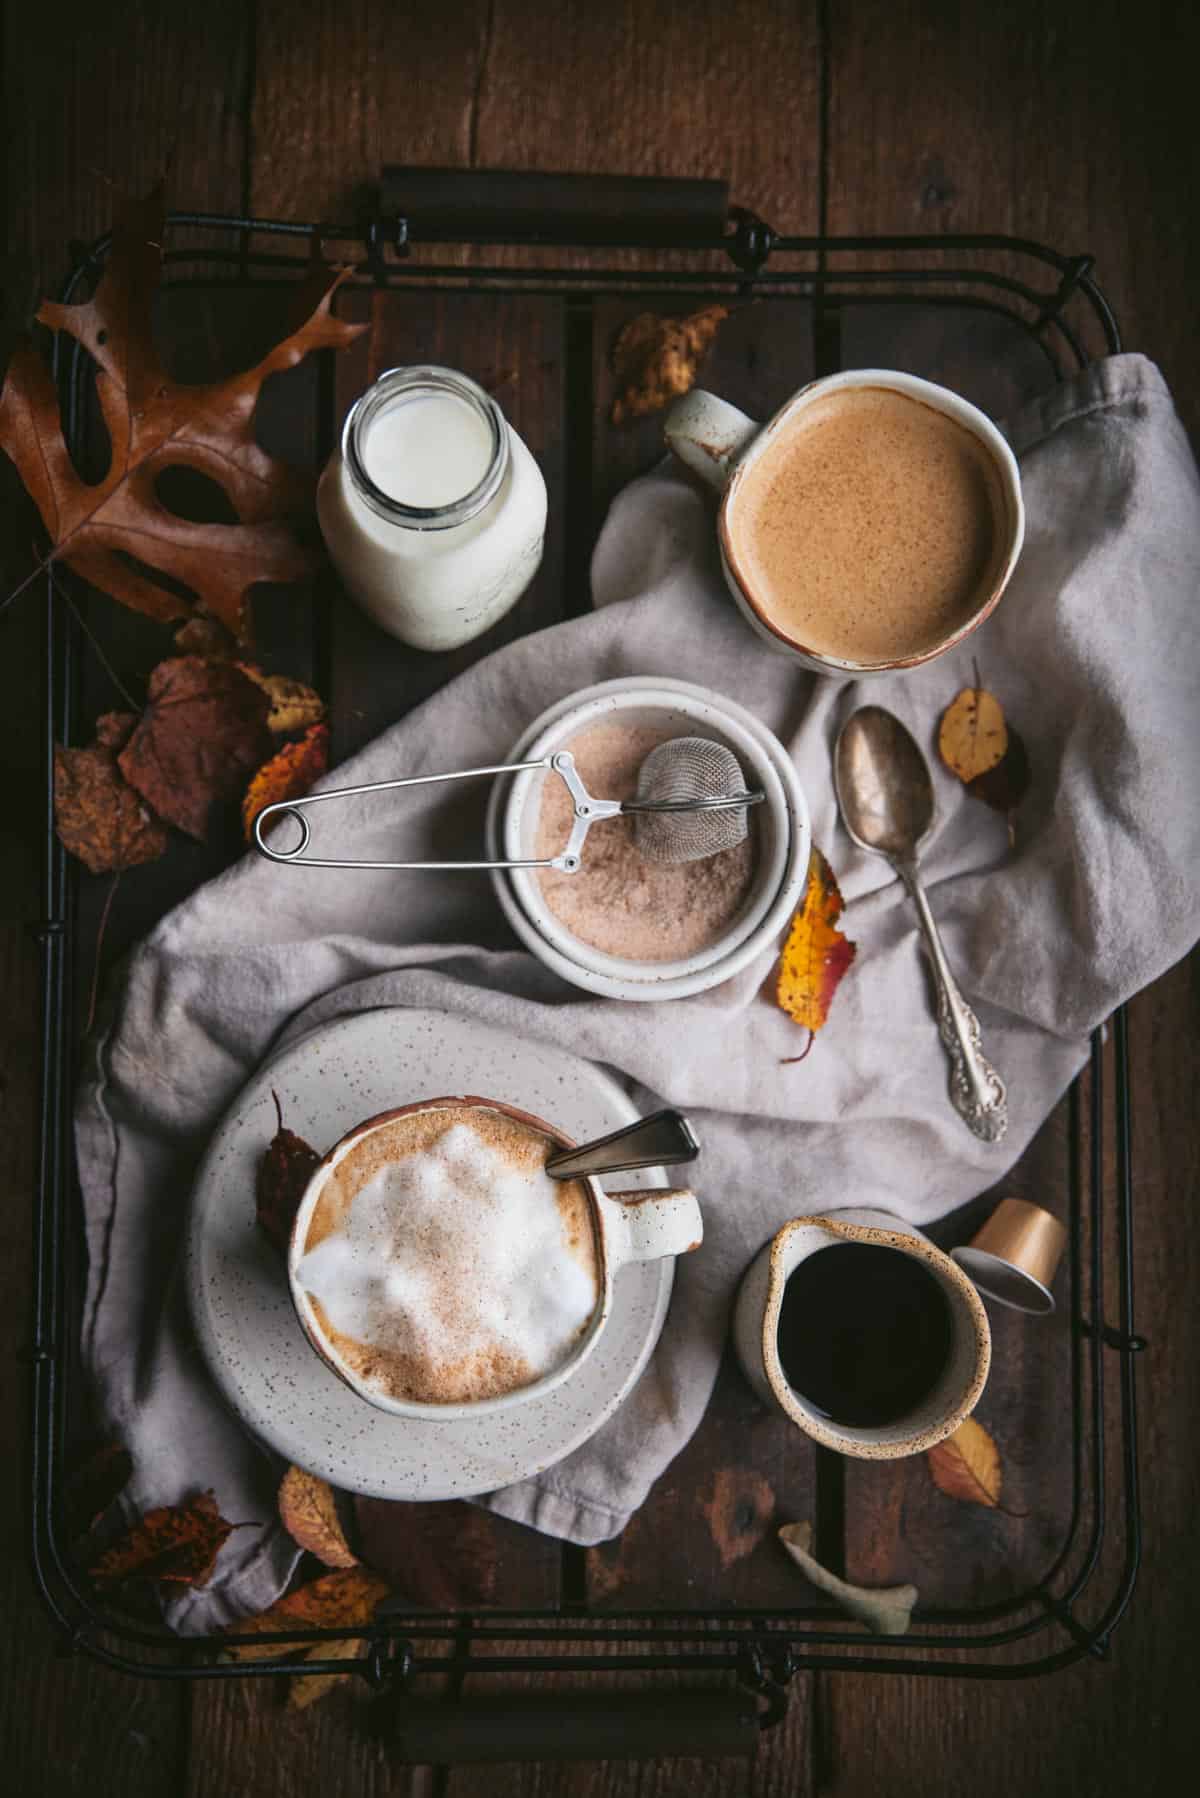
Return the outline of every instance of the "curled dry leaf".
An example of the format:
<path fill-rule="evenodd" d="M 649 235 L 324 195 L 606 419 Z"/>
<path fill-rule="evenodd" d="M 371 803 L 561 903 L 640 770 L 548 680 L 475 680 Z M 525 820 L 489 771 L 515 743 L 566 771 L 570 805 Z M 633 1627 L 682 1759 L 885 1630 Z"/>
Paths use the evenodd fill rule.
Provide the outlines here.
<path fill-rule="evenodd" d="M 0 403 L 0 439 L 41 515 L 52 545 L 50 554 L 130 608 L 164 621 L 187 616 L 193 609 L 190 592 L 240 640 L 249 637 L 248 594 L 256 582 L 291 582 L 310 574 L 315 559 L 287 521 L 307 516 L 313 492 L 313 477 L 266 453 L 256 441 L 255 410 L 265 380 L 316 350 L 343 347 L 369 327 L 342 323 L 330 316 L 330 300 L 343 275 L 325 276 L 325 291 L 303 324 L 247 372 L 207 385 L 183 386 L 168 376 L 155 345 L 151 316 L 161 275 L 165 214 L 161 188 L 143 200 L 119 206 L 104 272 L 91 299 L 81 304 L 42 303 L 38 322 L 76 338 L 96 364 L 96 392 L 112 448 L 108 471 L 95 485 L 80 479 L 64 442 L 54 381 L 44 360 L 30 343 L 19 348 L 10 361 Z M 166 469 L 185 466 L 221 486 L 239 523 L 194 523 L 166 509 L 157 486 Z"/>
<path fill-rule="evenodd" d="M 272 1091 L 277 1117 L 277 1132 L 260 1160 L 256 1182 L 256 1220 L 259 1227 L 281 1254 L 286 1254 L 294 1218 L 305 1189 L 321 1158 L 309 1144 L 284 1125 L 278 1095 Z"/>
<path fill-rule="evenodd" d="M 242 802 L 242 825 L 247 844 L 252 842 L 254 821 L 266 806 L 304 796 L 327 770 L 329 755 L 329 728 L 323 724 L 314 724 L 300 741 L 286 745 L 257 771 L 250 783 Z"/>
<path fill-rule="evenodd" d="M 910 1584 L 889 1588 L 863 1588 L 842 1580 L 822 1566 L 811 1553 L 813 1535 L 811 1523 L 784 1525 L 779 1531 L 779 1539 L 791 1557 L 812 1584 L 832 1598 L 847 1613 L 880 1635 L 904 1635 L 908 1630 L 912 1612 L 919 1598 L 918 1589 Z"/>
<path fill-rule="evenodd" d="M 259 1615 L 231 1625 L 225 1633 L 276 1638 L 288 1630 L 335 1629 L 342 1626 L 359 1632 L 373 1618 L 376 1608 L 390 1588 L 385 1580 L 361 1566 L 328 1573 L 286 1595 Z M 301 1652 L 325 1659 L 330 1647 L 325 1642 L 310 1646 L 274 1639 L 229 1645 L 224 1652 L 226 1660 L 241 1662 L 283 1657 Z"/>
<path fill-rule="evenodd" d="M 212 1491 L 195 1495 L 181 1505 L 151 1509 L 88 1569 L 96 1585 L 113 1586 L 135 1576 L 177 1585 L 204 1586 L 212 1574 L 220 1548 L 235 1527 L 221 1516 Z"/>
<path fill-rule="evenodd" d="M 358 1559 L 350 1549 L 338 1517 L 334 1495 L 330 1485 L 318 1476 L 293 1465 L 287 1471 L 279 1488 L 278 1509 L 283 1525 L 297 1545 L 313 1554 L 330 1568 L 347 1568 L 357 1564 Z"/>
<path fill-rule="evenodd" d="M 94 873 L 115 872 L 157 859 L 168 848 L 168 831 L 124 777 L 117 759 L 138 721 L 133 713 L 106 713 L 97 722 L 94 744 L 77 750 L 56 745 L 54 755 L 54 807 L 56 831 L 64 847 Z"/>
<path fill-rule="evenodd" d="M 205 837 L 213 808 L 241 791 L 247 777 L 271 753 L 271 738 L 266 723 L 271 703 L 261 688 L 232 664 L 193 656 L 164 659 L 151 673 L 146 709 L 118 759 L 123 776 L 161 817 L 197 839 Z"/>
<path fill-rule="evenodd" d="M 989 772 L 1002 760 L 1007 749 L 1008 735 L 1004 714 L 998 700 L 977 682 L 976 686 L 962 689 L 944 712 L 939 726 L 938 741 L 939 754 L 947 768 L 966 784 Z"/>
<path fill-rule="evenodd" d="M 293 1711 L 305 1709 L 353 1676 L 349 1674 L 325 1673 L 299 1674 L 289 1681 L 287 1708 Z M 303 1658 L 310 1661 L 342 1660 L 353 1661 L 365 1655 L 367 1644 L 364 1638 L 348 1638 L 343 1640 L 315 1645 Z"/>
<path fill-rule="evenodd" d="M 832 870 L 822 852 L 814 846 L 811 850 L 808 881 L 804 898 L 794 917 L 781 955 L 776 986 L 776 1002 L 795 1022 L 815 1033 L 823 1027 L 839 984 L 855 957 L 857 947 L 835 927 L 845 905 Z"/>
<path fill-rule="evenodd" d="M 926 1452 L 931 1476 L 936 1486 L 946 1495 L 959 1501 L 998 1508 L 1002 1487 L 1002 1467 L 998 1448 L 987 1430 L 973 1418 L 967 1418 L 951 1436 Z"/>
<path fill-rule="evenodd" d="M 87 1535 L 102 1518 L 127 1484 L 132 1472 L 132 1459 L 126 1446 L 116 1438 L 101 1443 L 67 1478 L 63 1498 L 63 1518 L 67 1538 L 74 1540 Z"/>
<path fill-rule="evenodd" d="M 314 689 L 286 675 L 266 675 L 254 664 L 239 661 L 238 667 L 267 694 L 270 702 L 267 725 L 273 735 L 288 736 L 319 723 L 326 717 L 326 705 Z"/>
<path fill-rule="evenodd" d="M 657 410 L 693 386 L 700 362 L 710 347 L 721 323 L 728 315 L 728 308 L 714 303 L 684 317 L 665 317 L 649 312 L 640 313 L 626 323 L 617 336 L 612 349 L 612 367 L 621 391 L 612 406 L 611 419 L 615 425 Z"/>

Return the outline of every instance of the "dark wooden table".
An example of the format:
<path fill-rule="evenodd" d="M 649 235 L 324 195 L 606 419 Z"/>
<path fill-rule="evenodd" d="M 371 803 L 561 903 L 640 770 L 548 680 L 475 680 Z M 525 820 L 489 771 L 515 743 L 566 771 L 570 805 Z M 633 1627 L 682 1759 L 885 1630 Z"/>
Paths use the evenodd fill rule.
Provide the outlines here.
<path fill-rule="evenodd" d="M 560 8 L 494 0 L 425 16 L 422 8 L 217 2 L 194 16 L 163 4 L 9 16 L 9 325 L 20 324 L 63 266 L 68 238 L 91 238 L 108 222 L 108 183 L 147 186 L 172 150 L 175 205 L 291 217 L 347 217 L 384 161 L 729 176 L 733 197 L 796 232 L 1008 231 L 1094 253 L 1130 343 L 1160 360 L 1192 428 L 1200 421 L 1192 298 L 1198 256 L 1186 223 L 1197 169 L 1183 76 L 1200 42 L 1167 5 L 1139 10 L 1137 46 L 1120 5 L 918 5 Z M 764 1739 L 756 1761 L 412 1771 L 396 1767 L 349 1691 L 294 1717 L 256 1685 L 168 1687 L 59 1659 L 21 1560 L 23 1370 L 36 1072 L 36 963 L 24 929 L 38 908 L 40 618 L 28 603 L 4 615 L 5 880 L 0 949 L 6 1019 L 0 1075 L 11 1172 L 2 1289 L 8 1341 L 4 1680 L 0 1700 L 7 1760 L 22 1791 L 223 1792 L 783 1792 L 947 1789 L 1117 1792 L 1162 1783 L 1172 1754 L 1195 1748 L 1188 1706 L 1193 1547 L 1197 1250 L 1188 1217 L 1200 1139 L 1191 1104 L 1200 1057 L 1194 982 L 1181 966 L 1133 1004 L 1138 1315 L 1153 1343 L 1141 1374 L 1147 1553 L 1141 1588 L 1108 1663 L 1021 1685 L 843 1676 L 798 1679 L 787 1723 Z M 636 1603 L 649 1575 L 680 1595 L 713 1580 L 743 1603 L 770 1586 L 769 1529 L 811 1496 L 811 1467 L 786 1455 L 763 1418 L 737 1436 L 745 1394 L 728 1372 L 704 1430 L 620 1542 L 572 1559 L 541 1539 L 458 1506 L 421 1509 L 409 1543 L 367 1505 L 359 1517 L 414 1598 L 484 1604 L 556 1596 L 564 1578 L 616 1603 Z M 976 1555 L 933 1568 L 923 1486 L 899 1479 L 888 1507 L 847 1487 L 851 1571 L 868 1580 L 912 1575 L 948 1596 L 974 1596 L 1040 1547 L 1032 1526 L 1006 1537 L 976 1523 Z M 484 372 L 507 336 L 493 301 L 433 319 L 389 298 L 370 342 L 338 378 L 341 399 L 360 387 L 373 361 L 443 352 Z M 365 673 L 380 640 L 352 612 L 336 611 L 334 727 L 340 757 L 455 670 L 453 657 L 425 664 L 387 704 Z M 549 340 L 531 347 L 504 403 L 551 468 L 562 449 L 554 400 L 537 378 L 557 353 Z M 745 403 L 785 392 L 806 372 L 748 353 L 780 341 L 768 331 L 720 351 Z M 535 593 L 486 645 L 577 608 L 559 530 Z M 597 456 L 597 505 L 640 448 Z M 1064 1145 L 1051 1130 L 1026 1176 L 1056 1178 Z M 6 591 L 29 551 L 16 528 L 5 534 Z M 133 901 L 120 915 L 116 942 L 151 921 Z M 183 893 L 202 870 L 195 861 L 170 875 Z M 1008 1330 L 1009 1366 L 1019 1368 L 1019 1334 Z M 1013 1403 L 1016 1371 L 996 1399 Z"/>

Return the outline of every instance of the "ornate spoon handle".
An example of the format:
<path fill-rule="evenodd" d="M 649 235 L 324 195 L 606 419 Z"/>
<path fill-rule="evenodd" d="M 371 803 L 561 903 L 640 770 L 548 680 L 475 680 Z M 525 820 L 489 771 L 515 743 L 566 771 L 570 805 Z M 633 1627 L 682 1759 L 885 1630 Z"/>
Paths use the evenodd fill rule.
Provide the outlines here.
<path fill-rule="evenodd" d="M 985 1141 L 996 1142 L 1004 1136 L 1008 1122 L 1006 1085 L 983 1053 L 979 1020 L 963 997 L 947 961 L 937 927 L 913 864 L 899 869 L 916 907 L 933 967 L 938 994 L 939 1033 L 951 1061 L 950 1096 L 955 1107 L 973 1133 Z"/>

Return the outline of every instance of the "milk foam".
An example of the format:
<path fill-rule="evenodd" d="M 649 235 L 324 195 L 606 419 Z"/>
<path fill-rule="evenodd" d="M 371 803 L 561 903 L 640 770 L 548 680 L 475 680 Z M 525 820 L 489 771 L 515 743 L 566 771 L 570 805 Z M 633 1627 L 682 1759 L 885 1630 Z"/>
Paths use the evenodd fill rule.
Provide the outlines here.
<path fill-rule="evenodd" d="M 598 1295 L 593 1246 L 580 1244 L 562 1183 L 554 1182 L 539 1165 L 521 1165 L 465 1122 L 455 1122 L 431 1145 L 382 1163 L 356 1191 L 336 1226 L 303 1255 L 297 1267 L 297 1283 L 317 1302 L 340 1355 L 369 1386 L 394 1396 L 433 1402 L 489 1397 L 537 1379 L 557 1366 L 570 1352 L 595 1309 Z"/>

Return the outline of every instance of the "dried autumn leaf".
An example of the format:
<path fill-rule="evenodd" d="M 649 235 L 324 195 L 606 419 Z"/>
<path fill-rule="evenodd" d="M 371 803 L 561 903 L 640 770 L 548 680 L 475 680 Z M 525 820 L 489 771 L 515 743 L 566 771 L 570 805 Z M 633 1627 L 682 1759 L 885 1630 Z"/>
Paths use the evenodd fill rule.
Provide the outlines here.
<path fill-rule="evenodd" d="M 160 816 L 197 839 L 205 837 L 213 807 L 239 793 L 247 777 L 272 750 L 266 722 L 270 703 L 264 691 L 232 664 L 187 655 L 161 661 L 150 676 L 146 709 L 118 760 L 122 774 Z"/>
<path fill-rule="evenodd" d="M 100 1556 L 88 1571 L 96 1585 L 109 1586 L 135 1576 L 178 1585 L 204 1586 L 211 1576 L 220 1549 L 235 1526 L 221 1517 L 212 1491 L 195 1495 L 180 1506 L 160 1507 L 147 1512 L 114 1546 Z"/>
<path fill-rule="evenodd" d="M 344 347 L 368 327 L 335 321 L 329 303 L 344 274 L 336 275 L 304 324 L 247 372 L 208 385 L 182 386 L 168 376 L 154 343 L 151 314 L 161 275 L 165 214 L 161 188 L 145 199 L 119 206 L 106 266 L 92 299 L 82 304 L 43 303 L 37 315 L 42 324 L 75 337 L 96 364 L 96 392 L 112 448 L 108 472 L 94 485 L 80 479 L 63 440 L 55 385 L 44 360 L 30 343 L 12 356 L 0 401 L 0 442 L 41 514 L 51 545 L 49 560 L 60 560 L 126 606 L 164 621 L 187 616 L 194 606 L 169 584 L 193 594 L 240 640 L 249 637 L 248 593 L 257 582 L 292 582 L 310 573 L 315 560 L 286 521 L 307 515 L 314 485 L 311 476 L 266 453 L 255 440 L 254 413 L 266 377 L 294 365 L 314 350 Z M 239 523 L 195 523 L 167 510 L 157 486 L 166 469 L 187 467 L 220 485 Z"/>
<path fill-rule="evenodd" d="M 962 689 L 944 712 L 939 726 L 938 741 L 939 754 L 947 767 L 966 785 L 995 767 L 1005 755 L 1008 737 L 1003 709 L 993 695 L 977 683 L 974 687 Z"/>
<path fill-rule="evenodd" d="M 812 1554 L 813 1529 L 809 1522 L 782 1526 L 778 1533 L 781 1543 L 812 1585 L 824 1592 L 848 1614 L 878 1634 L 901 1635 L 907 1632 L 913 1611 L 919 1596 L 917 1588 L 910 1584 L 887 1588 L 864 1588 L 842 1580 L 819 1563 Z"/>
<path fill-rule="evenodd" d="M 998 1507 L 1002 1486 L 1002 1468 L 998 1448 L 986 1429 L 973 1418 L 967 1418 L 951 1436 L 926 1452 L 930 1473 L 936 1486 L 946 1495 L 959 1501 L 994 1508 Z"/>
<path fill-rule="evenodd" d="M 173 642 L 177 655 L 195 655 L 228 660 L 233 659 L 237 649 L 237 641 L 219 620 L 204 613 L 197 613 L 182 624 L 173 634 Z"/>
<path fill-rule="evenodd" d="M 279 1489 L 278 1504 L 280 1519 L 291 1537 L 300 1547 L 312 1553 L 329 1568 L 347 1568 L 357 1564 L 358 1558 L 350 1550 L 338 1516 L 333 1492 L 329 1484 L 318 1476 L 293 1465 L 288 1468 Z"/>
<path fill-rule="evenodd" d="M 611 418 L 615 425 L 660 409 L 670 400 L 692 388 L 700 363 L 714 339 L 721 322 L 728 316 L 728 308 L 714 303 L 684 317 L 664 317 L 651 312 L 639 313 L 620 330 L 612 349 L 612 367 L 621 390 L 612 407 Z"/>
<path fill-rule="evenodd" d="M 65 1531 L 70 1540 L 85 1536 L 101 1519 L 126 1485 L 132 1473 L 132 1457 L 122 1441 L 111 1439 L 100 1444 L 68 1477 L 63 1495 L 63 1515 Z"/>
<path fill-rule="evenodd" d="M 376 1608 L 390 1588 L 384 1579 L 360 1566 L 329 1573 L 281 1598 L 261 1614 L 229 1626 L 227 1634 L 277 1636 L 288 1630 L 333 1629 L 343 1626 L 358 1630 L 371 1621 Z M 308 1646 L 273 1640 L 230 1645 L 223 1651 L 227 1660 L 240 1662 L 283 1657 L 300 1651 L 309 1652 Z M 318 1643 L 312 1651 L 315 1658 L 324 1658 L 328 1645 Z"/>
<path fill-rule="evenodd" d="M 289 1681 L 287 1704 L 288 1710 L 303 1710 L 326 1695 L 335 1687 L 354 1676 L 350 1674 L 319 1673 L 307 1675 L 298 1675 Z M 348 1638 L 343 1640 L 315 1645 L 303 1659 L 307 1660 L 357 1660 L 365 1654 L 367 1644 L 363 1638 Z"/>
<path fill-rule="evenodd" d="M 326 714 L 326 704 L 315 691 L 300 681 L 284 675 L 266 675 L 254 663 L 238 662 L 241 671 L 258 684 L 268 696 L 271 708 L 266 722 L 273 735 L 287 736 L 322 722 Z"/>
<path fill-rule="evenodd" d="M 247 844 L 252 842 L 255 818 L 267 806 L 303 796 L 328 769 L 329 729 L 322 723 L 309 728 L 301 740 L 286 745 L 258 770 L 249 784 L 242 803 L 242 825 Z"/>
<path fill-rule="evenodd" d="M 1029 787 L 1031 775 L 1028 755 L 1022 738 L 1017 731 L 1009 727 L 1006 754 L 992 769 L 967 783 L 967 792 L 1006 817 L 1010 844 L 1015 841 L 1015 813 Z"/>
<path fill-rule="evenodd" d="M 294 1218 L 305 1189 L 321 1158 L 313 1148 L 298 1135 L 284 1126 L 279 1096 L 272 1090 L 277 1118 L 277 1132 L 260 1160 L 256 1181 L 256 1218 L 258 1226 L 281 1253 L 286 1255 Z"/>
<path fill-rule="evenodd" d="M 124 777 L 118 764 L 118 754 L 138 723 L 133 713 L 106 713 L 97 722 L 94 744 L 78 749 L 54 746 L 54 808 L 56 831 L 64 847 L 94 873 L 114 872 L 158 859 L 169 845 L 168 831 Z"/>
<path fill-rule="evenodd" d="M 839 983 L 855 958 L 856 946 L 835 927 L 845 905 L 832 870 L 822 852 L 813 845 L 810 856 L 808 881 L 803 902 L 795 915 L 781 955 L 776 990 L 776 1002 L 795 1022 L 815 1033 L 823 1027 Z"/>

